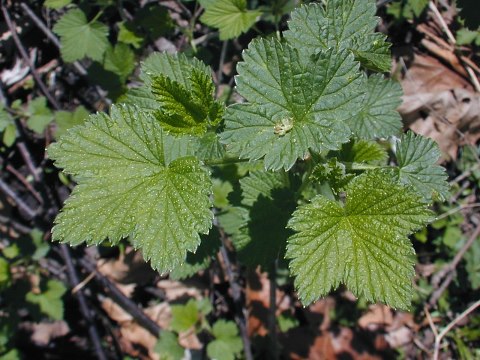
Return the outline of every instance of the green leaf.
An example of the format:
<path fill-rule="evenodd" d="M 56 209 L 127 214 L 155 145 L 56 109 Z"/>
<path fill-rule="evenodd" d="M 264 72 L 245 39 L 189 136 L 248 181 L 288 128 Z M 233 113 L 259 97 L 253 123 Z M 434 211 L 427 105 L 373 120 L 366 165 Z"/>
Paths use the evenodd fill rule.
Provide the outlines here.
<path fill-rule="evenodd" d="M 174 280 L 182 280 L 190 277 L 202 270 L 206 269 L 210 265 L 212 257 L 217 253 L 221 245 L 220 236 L 217 229 L 213 228 L 208 235 L 202 236 L 202 241 L 195 253 L 189 252 L 184 263 L 174 269 L 170 274 L 170 278 Z"/>
<path fill-rule="evenodd" d="M 470 249 L 466 252 L 465 257 L 466 264 L 465 265 L 465 270 L 467 271 L 469 282 L 470 280 L 470 285 L 473 290 L 476 290 L 480 288 L 480 265 L 478 261 L 480 257 L 480 239 L 477 238 L 472 245 Z"/>
<path fill-rule="evenodd" d="M 480 31 L 473 31 L 466 28 L 463 28 L 458 30 L 456 36 L 456 40 L 458 45 L 466 45 L 473 44 L 479 37 L 480 39 Z"/>
<path fill-rule="evenodd" d="M 286 44 L 281 44 L 274 40 L 253 40 L 244 54 L 244 62 L 238 65 L 237 90 L 249 103 L 230 105 L 225 116 L 225 130 L 222 134 L 222 139 L 232 151 L 241 157 L 256 160 L 264 157 L 265 168 L 271 170 L 290 169 L 298 158 L 305 159 L 311 150 L 318 152 L 338 149 L 341 144 L 348 141 L 350 133 L 345 121 L 356 114 L 355 99 L 362 95 L 362 90 L 358 87 L 361 82 L 358 67 L 353 60 L 353 56 L 344 51 L 337 54 L 332 49 L 323 51 L 315 56 L 300 56 L 298 52 Z"/>
<path fill-rule="evenodd" d="M 234 38 L 247 31 L 256 23 L 258 17 L 262 14 L 261 11 L 255 10 L 247 10 L 247 0 L 219 0 L 215 1 L 202 1 L 201 3 L 205 8 L 205 12 L 200 19 L 205 24 L 219 29 L 220 35 L 220 40 L 226 40 Z"/>
<path fill-rule="evenodd" d="M 170 331 L 163 330 L 160 336 L 158 341 L 155 346 L 154 351 L 159 355 L 161 360 L 180 360 L 184 358 L 184 350 L 179 344 L 177 335 Z"/>
<path fill-rule="evenodd" d="M 412 278 L 414 274 L 415 252 L 407 236 L 431 220 L 431 214 L 419 197 L 409 189 L 398 184 L 387 175 L 377 172 L 367 172 L 351 181 L 346 190 L 345 206 L 321 196 L 314 198 L 311 203 L 298 207 L 288 225 L 296 232 L 288 241 L 286 257 L 290 259 L 290 271 L 295 277 L 295 285 L 303 304 L 307 305 L 344 283 L 355 295 L 364 297 L 370 301 L 381 301 L 393 307 L 405 309 L 409 308 L 412 295 Z"/>
<path fill-rule="evenodd" d="M 0 104 L 0 131 L 4 131 L 5 129 L 8 125 L 13 123 L 13 120 L 9 113 L 4 109 L 3 105 Z"/>
<path fill-rule="evenodd" d="M 114 244 L 129 235 L 134 246 L 141 249 L 146 260 L 151 260 L 152 267 L 162 272 L 169 271 L 185 259 L 187 251 L 194 252 L 200 242 L 199 233 L 208 233 L 212 224 L 211 199 L 211 181 L 208 173 L 192 155 L 194 148 L 188 138 L 174 138 L 165 133 L 152 115 L 133 107 L 126 106 L 120 107 L 112 106 L 110 116 L 103 114 L 91 116 L 84 126 L 75 127 L 49 149 L 49 155 L 56 161 L 56 165 L 64 168 L 66 172 L 75 176 L 79 184 L 66 202 L 62 212 L 57 216 L 53 230 L 53 239 L 74 245 L 84 242 L 97 245 L 107 238 Z"/>
<path fill-rule="evenodd" d="M 37 97 L 30 102 L 28 106 L 28 113 L 29 117 L 27 123 L 28 128 L 39 134 L 43 133 L 48 124 L 54 120 L 53 112 L 47 107 L 47 101 L 45 97 Z"/>
<path fill-rule="evenodd" d="M 160 109 L 154 114 L 158 120 L 167 131 L 178 134 L 183 134 L 202 135 L 206 133 L 209 126 L 216 126 L 221 120 L 223 112 L 223 106 L 214 100 L 214 85 L 210 74 L 205 72 L 203 68 L 196 67 L 194 64 L 190 63 L 190 72 L 182 82 L 176 81 L 176 76 L 172 76 L 160 74 L 152 77 L 151 89 L 156 101 L 161 105 Z M 173 61 L 179 59 L 171 57 Z M 165 53 L 165 57 L 171 56 Z"/>
<path fill-rule="evenodd" d="M 349 119 L 347 123 L 354 134 L 359 138 L 365 139 L 386 138 L 400 133 L 402 128 L 402 121 L 400 116 L 396 109 L 401 103 L 402 89 L 399 83 L 391 80 L 386 80 L 380 74 L 376 74 L 369 77 L 365 84 L 366 91 L 364 96 L 359 102 L 360 111 L 358 115 Z"/>
<path fill-rule="evenodd" d="M 288 332 L 289 330 L 294 328 L 300 325 L 299 320 L 294 316 L 287 311 L 286 312 L 282 312 L 277 318 L 278 325 L 281 332 L 284 333 Z"/>
<path fill-rule="evenodd" d="M 408 4 L 409 4 L 413 12 L 416 17 L 420 17 L 420 16 L 428 5 L 429 1 L 430 0 L 408 0 Z"/>
<path fill-rule="evenodd" d="M 177 332 L 181 332 L 186 331 L 193 327 L 200 319 L 199 314 L 199 310 L 196 302 L 194 299 L 190 299 L 186 304 L 182 305 L 171 305 L 172 316 L 172 320 L 170 325 L 172 329 Z"/>
<path fill-rule="evenodd" d="M 344 189 L 349 182 L 354 178 L 354 174 L 347 174 L 345 165 L 337 160 L 337 158 L 331 158 L 325 163 L 321 163 L 316 165 L 313 170 L 310 179 L 321 184 L 324 183 L 328 183 L 329 186 L 335 195 Z"/>
<path fill-rule="evenodd" d="M 141 74 L 140 76 L 147 86 L 150 86 L 153 80 L 157 76 L 162 75 L 180 84 L 189 90 L 192 90 L 192 83 L 190 79 L 191 74 L 195 70 L 202 72 L 207 76 L 210 76 L 211 70 L 201 61 L 195 58 L 189 58 L 183 53 L 172 54 L 155 52 L 148 57 L 141 65 Z"/>
<path fill-rule="evenodd" d="M 119 30 L 117 40 L 122 43 L 133 46 L 135 49 L 139 49 L 142 45 L 143 41 L 143 37 L 136 32 L 133 25 L 130 23 L 121 22 L 123 23 L 118 23 Z"/>
<path fill-rule="evenodd" d="M 6 128 L 3 135 L 3 143 L 8 147 L 12 146 L 16 139 L 17 135 L 17 130 L 15 125 L 13 124 L 9 124 Z"/>
<path fill-rule="evenodd" d="M 164 36 L 172 29 L 176 26 L 175 25 L 166 7 L 158 5 L 158 3 L 152 2 L 146 4 L 139 9 L 135 15 L 134 24 L 138 27 L 144 30 L 149 37 L 154 41 L 158 39 L 159 37 Z"/>
<path fill-rule="evenodd" d="M 376 9 L 375 0 L 328 0 L 324 7 L 320 4 L 311 4 L 302 6 L 293 11 L 289 23 L 290 31 L 285 32 L 285 38 L 293 45 L 299 48 L 307 55 L 315 54 L 322 49 L 332 48 L 337 51 L 347 49 L 353 52 L 358 60 L 366 67 L 372 70 L 386 72 L 390 71 L 391 63 L 390 46 L 385 40 L 385 36 L 374 31 L 379 19 L 375 17 Z"/>
<path fill-rule="evenodd" d="M 9 124 L 6 128 L 3 135 L 3 143 L 8 147 L 12 146 L 16 139 L 17 135 L 17 130 L 15 125 L 13 124 Z"/>
<path fill-rule="evenodd" d="M 68 5 L 73 1 L 71 0 L 46 0 L 43 5 L 48 8 L 55 9 L 55 10 L 59 9 Z"/>
<path fill-rule="evenodd" d="M 83 124 L 87 118 L 90 113 L 85 107 L 81 105 L 76 108 L 73 112 L 67 111 L 59 111 L 55 112 L 55 119 L 57 126 L 55 136 L 59 137 L 66 133 L 67 130 L 75 126 Z"/>
<path fill-rule="evenodd" d="M 146 112 L 152 111 L 156 111 L 159 109 L 160 105 L 155 99 L 149 88 L 145 86 L 141 86 L 137 88 L 130 88 L 125 94 L 121 96 L 117 99 L 117 103 L 120 103 L 133 106 L 137 106 Z"/>
<path fill-rule="evenodd" d="M 398 168 L 393 169 L 393 172 L 400 182 L 404 184 L 413 186 L 413 188 L 421 194 L 427 202 L 437 199 L 444 200 L 449 196 L 449 186 L 447 181 L 447 175 L 444 168 L 437 164 L 441 154 L 437 144 L 433 140 L 417 135 L 409 131 L 396 142 L 396 153 Z"/>
<path fill-rule="evenodd" d="M 61 37 L 61 52 L 63 60 L 67 62 L 72 62 L 88 57 L 94 60 L 101 61 L 103 56 L 109 45 L 107 37 L 109 31 L 107 26 L 97 21 L 88 22 L 85 13 L 81 10 L 77 8 L 70 10 L 59 19 L 52 30 Z"/>
<path fill-rule="evenodd" d="M 338 159 L 344 162 L 359 163 L 376 164 L 380 164 L 384 165 L 388 157 L 386 150 L 378 143 L 373 141 L 361 140 L 351 141 L 348 143 L 343 145 L 341 150 L 333 153 Z"/>
<path fill-rule="evenodd" d="M 218 320 L 212 327 L 212 333 L 216 340 L 211 341 L 207 346 L 207 354 L 211 359 L 226 360 L 234 360 L 237 354 L 238 356 L 243 348 L 241 340 L 239 336 L 237 327 L 233 321 Z"/>
<path fill-rule="evenodd" d="M 63 315 L 64 309 L 62 298 L 67 289 L 61 282 L 54 280 L 49 280 L 46 285 L 46 289 L 40 294 L 36 294 L 30 291 L 26 296 L 27 301 L 31 303 L 39 305 L 41 312 L 55 320 L 59 320 L 63 319 Z"/>
<path fill-rule="evenodd" d="M 221 159 L 225 157 L 226 153 L 224 145 L 220 143 L 220 139 L 217 133 L 212 132 L 208 132 L 198 140 L 198 148 L 196 152 L 197 157 L 202 160 L 208 160 Z"/>
<path fill-rule="evenodd" d="M 10 114 L 4 109 L 2 105 L 0 105 L 0 132 L 3 131 L 3 136 L 2 140 L 5 145 L 9 147 L 15 142 L 16 138 L 16 127 Z"/>
<path fill-rule="evenodd" d="M 2 289 L 2 290 L 9 285 L 11 278 L 10 266 L 7 260 L 6 260 L 2 257 L 0 257 L 0 289 Z"/>
<path fill-rule="evenodd" d="M 103 65 L 104 65 L 105 70 L 110 71 L 116 74 L 120 77 L 122 83 L 124 83 L 135 68 L 135 55 L 128 45 L 119 43 L 113 47 L 109 47 L 105 53 L 104 61 Z"/>
<path fill-rule="evenodd" d="M 259 265 L 268 270 L 273 261 L 282 256 L 285 250 L 286 241 L 291 232 L 285 227 L 296 205 L 293 192 L 290 188 L 290 180 L 287 173 L 279 172 L 252 171 L 248 176 L 240 180 L 243 198 L 242 203 L 243 207 L 234 207 L 228 210 L 226 214 L 219 217 L 220 223 L 227 233 L 231 234 L 240 261 L 248 266 L 255 267 Z"/>

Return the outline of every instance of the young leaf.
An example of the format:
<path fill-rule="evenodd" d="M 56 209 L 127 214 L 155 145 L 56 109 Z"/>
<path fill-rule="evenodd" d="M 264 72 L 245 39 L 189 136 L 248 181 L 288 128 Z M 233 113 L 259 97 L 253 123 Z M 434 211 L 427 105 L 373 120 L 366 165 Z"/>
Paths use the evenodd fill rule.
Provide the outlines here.
<path fill-rule="evenodd" d="M 159 339 L 155 346 L 154 351 L 160 356 L 160 360 L 180 360 L 184 358 L 184 350 L 179 344 L 177 335 L 170 331 L 163 330 L 160 335 Z"/>
<path fill-rule="evenodd" d="M 173 330 L 179 332 L 187 331 L 196 324 L 199 320 L 199 310 L 196 303 L 195 299 L 190 299 L 186 304 L 182 305 L 171 305 L 172 316 L 172 320 L 170 325 Z"/>
<path fill-rule="evenodd" d="M 160 53 L 156 52 L 149 56 L 141 65 L 141 74 L 140 76 L 147 86 L 150 86 L 154 78 L 160 74 L 180 84 L 189 90 L 192 90 L 192 84 L 189 79 L 194 69 L 203 73 L 207 76 L 211 76 L 211 71 L 204 63 L 197 59 L 193 58 L 189 58 L 183 53 L 176 54 Z"/>
<path fill-rule="evenodd" d="M 248 10 L 246 0 L 219 0 L 215 1 L 199 1 L 205 8 L 205 13 L 201 16 L 200 20 L 204 23 L 208 25 L 219 29 L 220 35 L 220 40 L 226 40 L 234 38 L 247 31 L 254 25 L 261 12 L 257 10 Z"/>
<path fill-rule="evenodd" d="M 188 90 L 179 83 L 161 75 L 153 79 L 152 90 L 156 100 L 160 104 L 160 108 L 155 115 L 164 128 L 170 132 L 180 134 L 204 135 L 207 131 L 209 126 L 215 126 L 220 122 L 223 112 L 223 105 L 213 100 L 213 84 L 209 78 L 210 86 L 202 88 L 202 84 L 198 83 L 193 72 L 191 79 L 193 90 Z M 202 91 L 197 91 L 200 86 Z"/>
<path fill-rule="evenodd" d="M 237 354 L 238 356 L 242 349 L 242 342 L 239 336 L 237 327 L 234 322 L 222 320 L 218 320 L 212 327 L 212 333 L 216 340 L 211 341 L 207 346 L 207 354 L 211 359 L 226 360 L 234 360 Z"/>
<path fill-rule="evenodd" d="M 54 120 L 53 112 L 47 107 L 47 102 L 45 97 L 37 97 L 30 102 L 28 106 L 28 110 L 29 118 L 27 121 L 27 125 L 30 129 L 39 134 L 43 133 L 48 124 Z"/>
<path fill-rule="evenodd" d="M 67 62 L 73 62 L 81 59 L 85 57 L 89 57 L 93 60 L 101 61 L 103 56 L 109 45 L 108 37 L 108 27 L 97 21 L 88 22 L 85 14 L 81 9 L 76 8 L 69 11 L 61 17 L 59 21 L 54 26 L 53 30 L 61 39 L 61 49 L 62 59 Z"/>
<path fill-rule="evenodd" d="M 283 255 L 287 239 L 291 232 L 285 227 L 295 207 L 294 193 L 289 188 L 290 181 L 287 173 L 277 172 L 253 171 L 246 177 L 240 180 L 243 198 L 242 203 L 243 207 L 232 207 L 227 213 L 220 217 L 220 223 L 227 233 L 231 234 L 240 261 L 249 266 L 255 267 L 259 265 L 268 270 L 272 262 Z"/>
<path fill-rule="evenodd" d="M 348 120 L 347 123 L 352 131 L 358 138 L 365 139 L 385 138 L 399 134 L 402 128 L 402 122 L 399 113 L 395 110 L 401 103 L 402 89 L 399 83 L 385 79 L 379 73 L 371 76 L 366 80 L 365 87 L 366 91 L 359 103 L 360 110 L 358 115 Z"/>
<path fill-rule="evenodd" d="M 63 315 L 64 309 L 62 298 L 67 289 L 65 287 L 61 282 L 54 280 L 49 280 L 46 285 L 48 287 L 41 294 L 37 294 L 30 291 L 26 296 L 27 301 L 34 304 L 38 304 L 42 313 L 43 313 L 55 320 L 59 320 L 63 319 Z"/>
<path fill-rule="evenodd" d="M 449 194 L 449 186 L 447 182 L 447 175 L 444 168 L 436 164 L 441 155 L 438 146 L 433 140 L 417 135 L 409 131 L 397 141 L 396 155 L 398 164 L 398 168 L 394 168 L 393 172 L 400 182 L 414 187 L 424 198 L 428 202 L 437 198 L 443 201 Z"/>
<path fill-rule="evenodd" d="M 57 216 L 53 230 L 53 238 L 74 245 L 84 242 L 95 245 L 107 238 L 114 243 L 129 235 L 134 246 L 141 249 L 146 260 L 151 260 L 152 267 L 162 272 L 168 271 L 184 261 L 187 251 L 194 252 L 200 242 L 199 233 L 208 233 L 212 223 L 212 214 L 210 207 L 211 182 L 207 172 L 192 155 L 194 148 L 187 139 L 174 138 L 164 133 L 157 121 L 149 114 L 128 106 L 118 107 L 112 106 L 110 116 L 103 114 L 91 116 L 84 126 L 75 127 L 49 149 L 49 154 L 66 172 L 75 176 L 79 184 L 66 202 L 62 212 Z"/>
<path fill-rule="evenodd" d="M 314 54 L 322 49 L 333 48 L 337 51 L 347 49 L 355 54 L 356 58 L 364 66 L 372 70 L 385 72 L 390 71 L 391 65 L 390 45 L 385 42 L 385 35 L 378 33 L 373 33 L 378 21 L 375 16 L 376 10 L 375 0 L 346 0 L 340 1 L 328 0 L 324 7 L 320 4 L 311 4 L 302 6 L 292 12 L 289 24 L 290 31 L 285 32 L 285 38 L 293 45 L 299 48 L 307 55 Z"/>
<path fill-rule="evenodd" d="M 184 263 L 174 269 L 170 274 L 170 279 L 177 280 L 182 280 L 192 276 L 201 270 L 207 269 L 211 262 L 212 257 L 218 252 L 221 244 L 220 239 L 220 235 L 217 229 L 215 227 L 206 235 L 202 236 L 202 240 L 200 245 L 197 249 L 195 253 L 189 252 Z"/>
<path fill-rule="evenodd" d="M 136 32 L 134 26 L 130 23 L 121 22 L 123 23 L 118 23 L 119 30 L 117 40 L 122 43 L 133 46 L 135 49 L 139 49 L 142 45 L 144 38 Z"/>
<path fill-rule="evenodd" d="M 224 142 L 242 158 L 254 160 L 264 157 L 265 168 L 271 170 L 290 169 L 298 158 L 304 159 L 308 154 L 310 149 L 318 152 L 338 149 L 341 144 L 348 141 L 350 133 L 345 121 L 356 114 L 355 99 L 362 95 L 362 91 L 358 86 L 360 82 L 358 68 L 351 56 L 345 50 L 337 54 L 332 49 L 323 51 L 315 56 L 299 56 L 298 52 L 287 44 L 281 44 L 274 40 L 253 40 L 244 54 L 244 62 L 238 65 L 237 91 L 250 102 L 229 107 L 225 116 L 225 130 L 221 135 Z"/>
<path fill-rule="evenodd" d="M 135 55 L 128 45 L 119 43 L 114 46 L 115 47 L 110 47 L 106 50 L 103 64 L 105 69 L 116 74 L 120 77 L 121 82 L 124 83 L 128 77 L 132 72 L 135 68 Z"/>
<path fill-rule="evenodd" d="M 343 206 L 322 196 L 315 197 L 311 203 L 298 207 L 288 225 L 296 232 L 288 241 L 286 257 L 291 259 L 290 264 L 291 273 L 295 276 L 295 285 L 303 304 L 307 305 L 343 283 L 357 296 L 363 296 L 370 301 L 381 301 L 393 307 L 405 309 L 410 307 L 412 291 L 412 278 L 414 274 L 414 250 L 407 236 L 431 220 L 431 214 L 419 197 L 409 189 L 397 184 L 387 175 L 377 172 L 368 172 L 352 180 L 346 189 L 346 202 Z"/>
<path fill-rule="evenodd" d="M 347 174 L 345 165 L 337 160 L 337 158 L 330 158 L 327 162 L 318 164 L 314 167 L 310 179 L 321 184 L 327 182 L 334 194 L 338 194 L 342 190 L 343 190 L 348 183 L 354 178 L 354 174 Z"/>
<path fill-rule="evenodd" d="M 333 152 L 333 155 L 337 157 L 341 161 L 346 162 L 357 163 L 380 164 L 385 164 L 388 157 L 386 150 L 378 143 L 373 141 L 360 140 L 354 141 L 348 143 L 343 145 L 341 150 L 337 152 Z"/>

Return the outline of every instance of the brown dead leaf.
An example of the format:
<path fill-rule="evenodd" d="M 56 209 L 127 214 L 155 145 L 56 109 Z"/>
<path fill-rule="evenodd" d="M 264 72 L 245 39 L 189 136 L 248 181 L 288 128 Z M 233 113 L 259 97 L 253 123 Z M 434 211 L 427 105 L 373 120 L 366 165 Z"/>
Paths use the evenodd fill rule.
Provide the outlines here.
<path fill-rule="evenodd" d="M 458 146 L 468 143 L 473 144 L 480 139 L 480 95 L 474 92 L 469 82 L 457 73 L 449 68 L 433 57 L 422 55 L 415 55 L 414 61 L 403 76 L 402 85 L 405 95 L 403 99 L 403 103 L 398 109 L 406 125 L 416 132 L 433 139 L 438 143 L 443 154 L 446 159 L 455 159 L 457 154 Z"/>
<path fill-rule="evenodd" d="M 165 296 L 164 296 L 167 301 L 172 301 L 184 297 L 199 299 L 201 299 L 202 295 L 200 284 L 198 284 L 198 288 L 194 286 L 186 285 L 185 282 L 181 282 L 168 279 L 158 281 L 156 286 L 164 292 Z"/>
<path fill-rule="evenodd" d="M 31 339 L 36 345 L 41 346 L 46 346 L 53 340 L 60 337 L 67 335 L 70 331 L 68 324 L 63 320 L 51 322 L 33 323 L 27 322 L 22 324 L 22 327 L 26 330 L 31 332 Z"/>
<path fill-rule="evenodd" d="M 246 304 L 248 313 L 247 330 L 249 336 L 253 336 L 258 335 L 262 337 L 268 335 L 268 321 L 270 302 L 270 283 L 267 272 L 261 272 L 258 267 L 257 269 L 248 271 L 247 277 L 246 300 Z M 284 293 L 277 288 L 276 291 L 276 316 L 278 316 L 284 311 L 289 311 L 291 308 L 291 298 L 286 296 Z"/>
<path fill-rule="evenodd" d="M 123 253 L 121 253 L 118 259 L 107 261 L 100 264 L 99 263 L 98 270 L 103 275 L 108 277 L 116 283 L 121 284 L 134 284 L 141 285 L 150 282 L 157 274 L 143 258 L 141 252 L 137 251 L 130 247 Z"/>
<path fill-rule="evenodd" d="M 139 346 L 145 349 L 150 359 L 158 360 L 159 356 L 154 352 L 154 348 L 157 341 L 156 337 L 135 322 L 132 316 L 112 300 L 110 298 L 106 298 L 102 301 L 101 306 L 111 319 L 115 320 L 120 325 L 120 337 L 119 342 L 124 352 L 134 356 L 139 356 L 137 349 Z M 171 310 L 170 306 L 167 302 L 163 302 L 144 309 L 144 313 L 159 325 L 163 329 L 168 328 L 171 321 Z"/>
<path fill-rule="evenodd" d="M 393 317 L 392 312 L 390 308 L 382 304 L 376 304 L 370 306 L 368 311 L 358 320 L 358 325 L 362 328 L 371 331 L 375 331 L 379 329 L 385 328 L 393 323 Z"/>
<path fill-rule="evenodd" d="M 385 339 L 391 348 L 398 348 L 410 343 L 413 341 L 413 330 L 406 326 L 403 326 L 393 331 L 389 332 L 385 335 Z"/>

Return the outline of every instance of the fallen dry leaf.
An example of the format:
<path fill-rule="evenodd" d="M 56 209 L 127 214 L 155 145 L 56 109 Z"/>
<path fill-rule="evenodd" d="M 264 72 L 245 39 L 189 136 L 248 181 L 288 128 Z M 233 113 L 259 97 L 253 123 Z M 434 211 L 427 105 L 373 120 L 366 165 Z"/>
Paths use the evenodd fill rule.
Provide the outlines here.
<path fill-rule="evenodd" d="M 100 304 L 109 317 L 117 322 L 120 327 L 120 337 L 119 342 L 123 351 L 133 356 L 139 356 L 138 351 L 135 349 L 139 346 L 143 347 L 148 354 L 148 358 L 155 360 L 159 360 L 159 356 L 154 352 L 154 348 L 157 342 L 157 338 L 141 326 L 137 324 L 131 315 L 109 298 L 105 298 Z M 163 302 L 144 309 L 144 313 L 159 325 L 163 329 L 168 328 L 171 320 L 171 310 L 170 306 L 167 302 Z"/>
<path fill-rule="evenodd" d="M 375 331 L 379 329 L 385 328 L 393 323 L 393 317 L 392 312 L 390 308 L 382 304 L 374 304 L 376 305 L 371 305 L 366 313 L 360 317 L 358 321 L 358 325 L 363 329 L 371 331 Z"/>
<path fill-rule="evenodd" d="M 70 331 L 68 324 L 63 320 L 62 320 L 52 322 L 32 323 L 29 322 L 21 324 L 23 328 L 31 332 L 31 339 L 36 345 L 41 346 L 46 346 L 53 340 L 60 337 L 67 335 Z"/>
<path fill-rule="evenodd" d="M 100 263 L 97 270 L 103 275 L 108 277 L 116 283 L 121 284 L 134 284 L 141 285 L 150 282 L 157 274 L 144 259 L 140 251 L 135 251 L 132 247 L 128 247 L 125 252 L 120 254 L 119 258 Z"/>
<path fill-rule="evenodd" d="M 449 68 L 433 57 L 416 54 L 413 62 L 408 68 L 402 80 L 402 85 L 404 92 L 403 103 L 398 109 L 406 125 L 414 131 L 435 140 L 439 145 L 445 159 L 456 159 L 458 146 L 467 143 L 473 144 L 480 139 L 480 95 L 474 92 L 468 80 Z"/>

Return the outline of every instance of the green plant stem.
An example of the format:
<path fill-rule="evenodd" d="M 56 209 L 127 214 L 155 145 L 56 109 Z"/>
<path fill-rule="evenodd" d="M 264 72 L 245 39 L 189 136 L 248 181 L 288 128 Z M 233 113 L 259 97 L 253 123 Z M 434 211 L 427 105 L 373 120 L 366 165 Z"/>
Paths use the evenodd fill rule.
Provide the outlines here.
<path fill-rule="evenodd" d="M 100 10 L 88 24 L 91 24 L 98 20 L 103 13 L 103 10 Z"/>
<path fill-rule="evenodd" d="M 223 41 L 221 51 L 219 63 L 219 67 L 217 73 L 217 81 L 216 92 L 215 96 L 217 99 L 220 85 L 221 85 L 223 78 L 223 68 L 226 54 L 228 46 L 228 39 L 227 41 Z"/>

